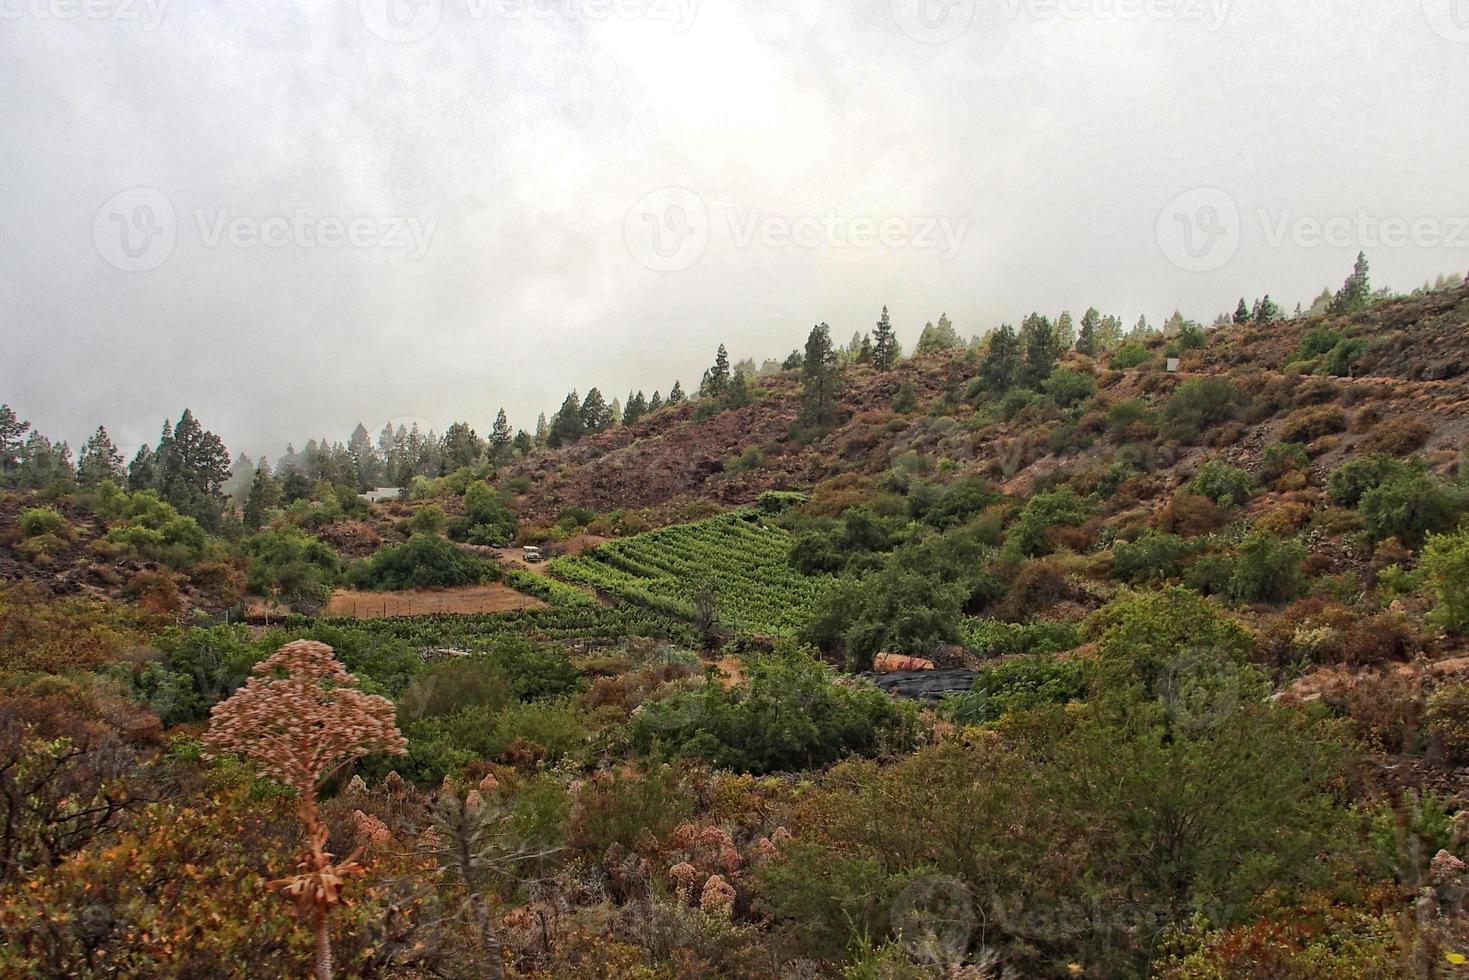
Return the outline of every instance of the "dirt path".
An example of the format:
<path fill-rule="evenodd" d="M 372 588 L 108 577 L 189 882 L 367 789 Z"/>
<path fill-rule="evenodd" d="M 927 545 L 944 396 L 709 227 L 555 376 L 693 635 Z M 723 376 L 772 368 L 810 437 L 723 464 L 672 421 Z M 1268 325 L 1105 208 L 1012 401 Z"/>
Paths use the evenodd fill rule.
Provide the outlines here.
<path fill-rule="evenodd" d="M 545 608 L 546 602 L 497 583 L 442 590 L 419 590 L 381 593 L 346 590 L 334 591 L 324 611 L 325 616 L 363 619 L 440 614 L 481 614 Z"/>

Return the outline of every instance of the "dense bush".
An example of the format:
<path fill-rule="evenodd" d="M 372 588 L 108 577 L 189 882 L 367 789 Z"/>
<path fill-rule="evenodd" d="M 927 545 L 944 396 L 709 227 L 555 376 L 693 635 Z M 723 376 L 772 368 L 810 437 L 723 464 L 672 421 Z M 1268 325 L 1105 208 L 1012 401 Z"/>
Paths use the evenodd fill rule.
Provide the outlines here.
<path fill-rule="evenodd" d="M 1164 409 L 1169 434 L 1180 441 L 1189 442 L 1197 438 L 1201 432 L 1232 417 L 1237 407 L 1238 391 L 1232 382 L 1216 375 L 1200 378 L 1192 378 L 1181 384 Z"/>
<path fill-rule="evenodd" d="M 1192 483 L 1192 489 L 1197 493 L 1214 501 L 1221 506 L 1240 504 L 1248 500 L 1254 487 L 1254 478 L 1246 471 L 1216 459 L 1212 459 L 1205 462 L 1200 468 Z"/>
<path fill-rule="evenodd" d="M 1379 540 L 1394 536 L 1411 547 L 1421 543 L 1426 534 L 1447 529 L 1455 523 L 1459 509 L 1457 501 L 1434 479 L 1421 471 L 1389 480 L 1364 492 L 1359 503 L 1359 509 L 1370 534 Z"/>
<path fill-rule="evenodd" d="M 1046 554 L 1052 550 L 1053 544 L 1049 532 L 1052 528 L 1080 526 L 1090 515 L 1090 508 L 1068 485 L 1058 489 L 1033 495 L 1027 502 L 1014 526 L 1009 532 L 1006 541 L 1006 555 L 1023 558 Z"/>
<path fill-rule="evenodd" d="M 1297 410 L 1287 417 L 1282 424 L 1279 434 L 1280 441 L 1288 443 L 1308 443 L 1323 436 L 1345 431 L 1347 427 L 1347 418 L 1340 408 L 1330 405 L 1319 405 Z"/>
<path fill-rule="evenodd" d="M 386 591 L 423 588 L 440 588 L 482 583 L 496 577 L 495 567 L 441 538 L 425 534 L 417 534 L 404 544 L 382 548 L 366 561 L 352 567 L 349 578 L 355 587 Z"/>
<path fill-rule="evenodd" d="M 1190 542 L 1173 534 L 1149 531 L 1132 542 L 1118 542 L 1113 548 L 1113 576 L 1123 581 L 1136 584 L 1161 581 L 1174 578 L 1181 574 L 1185 560 L 1196 550 Z"/>
<path fill-rule="evenodd" d="M 1048 704 L 1062 704 L 1083 698 L 1086 688 L 1083 661 L 1078 658 L 1061 659 L 1049 655 L 1039 654 L 982 666 L 970 692 L 948 698 L 943 705 L 943 714 L 959 724 L 977 724 L 1000 719 L 1010 712 L 1025 710 Z"/>
<path fill-rule="evenodd" d="M 1068 408 L 1091 397 L 1096 391 L 1096 379 L 1090 375 L 1064 368 L 1054 370 L 1043 386 L 1044 391 L 1061 407 Z"/>
<path fill-rule="evenodd" d="M 1421 566 L 1437 601 L 1432 617 L 1435 623 L 1448 631 L 1459 634 L 1469 633 L 1469 530 L 1461 530 L 1453 534 L 1436 535 L 1429 538 L 1423 552 Z"/>
<path fill-rule="evenodd" d="M 324 602 L 342 569 L 341 559 L 331 548 L 313 536 L 290 526 L 262 532 L 242 541 L 242 550 L 252 559 L 246 575 L 246 586 L 252 593 L 262 596 L 282 596 L 288 600 L 305 599 Z"/>
<path fill-rule="evenodd" d="M 1426 714 L 1429 734 L 1451 764 L 1469 763 L 1469 683 L 1456 682 L 1442 685 L 1429 697 Z"/>
<path fill-rule="evenodd" d="M 1309 465 L 1309 458 L 1303 444 L 1283 442 L 1269 444 L 1263 452 L 1259 472 L 1260 479 L 1268 483 L 1272 483 L 1280 479 L 1288 473 L 1295 471 L 1305 471 Z"/>
<path fill-rule="evenodd" d="M 478 545 L 503 546 L 514 540 L 518 528 L 516 515 L 504 503 L 499 493 L 483 482 L 475 482 L 465 491 L 463 501 L 466 515 L 451 524 L 449 533 L 452 538 Z M 581 521 L 583 525 L 592 518 L 589 511 L 585 520 Z"/>
<path fill-rule="evenodd" d="M 909 711 L 869 684 L 838 684 L 830 669 L 809 653 L 787 644 L 770 655 L 756 657 L 749 665 L 747 681 L 731 688 L 715 682 L 643 706 L 634 723 L 634 739 L 643 750 L 701 757 L 720 767 L 756 773 L 799 770 L 824 765 L 850 754 L 874 755 L 885 742 L 900 744 L 911 736 L 914 722 Z"/>
<path fill-rule="evenodd" d="M 1421 419 L 1409 416 L 1401 416 L 1378 424 L 1359 446 L 1360 450 L 1369 453 L 1380 453 L 1392 456 L 1407 456 L 1421 449 L 1432 434 L 1432 427 Z"/>
<path fill-rule="evenodd" d="M 1305 557 L 1305 547 L 1298 541 L 1283 541 L 1269 532 L 1257 530 L 1246 537 L 1237 548 L 1234 566 L 1228 587 L 1230 595 L 1236 602 L 1247 603 L 1261 602 L 1280 603 L 1296 598 L 1304 588 L 1303 564 Z"/>
<path fill-rule="evenodd" d="M 1422 472 L 1422 466 L 1414 462 L 1407 462 L 1380 454 L 1366 457 L 1350 459 L 1331 473 L 1327 485 L 1328 494 L 1335 503 L 1345 507 L 1356 507 L 1365 493 L 1385 483 L 1407 477 L 1412 477 Z"/>

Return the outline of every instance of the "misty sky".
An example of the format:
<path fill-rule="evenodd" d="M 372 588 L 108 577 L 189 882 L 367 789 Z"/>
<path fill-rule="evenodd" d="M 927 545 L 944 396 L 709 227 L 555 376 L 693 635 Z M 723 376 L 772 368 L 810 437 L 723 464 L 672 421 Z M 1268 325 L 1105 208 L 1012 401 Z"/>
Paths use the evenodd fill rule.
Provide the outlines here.
<path fill-rule="evenodd" d="M 0 399 L 73 448 L 101 421 L 128 451 L 187 405 L 236 452 L 278 454 L 287 440 L 344 439 L 356 423 L 419 419 L 439 429 L 464 418 L 483 434 L 502 403 L 518 428 L 555 409 L 568 389 L 598 386 L 610 397 L 695 383 L 721 340 L 735 358 L 783 356 L 821 319 L 842 342 L 888 306 L 905 345 L 945 310 L 965 337 L 1039 311 L 1087 308 L 1160 322 L 1175 308 L 1204 321 L 1266 291 L 1287 311 L 1344 278 L 1359 247 L 1369 252 L 1376 284 L 1404 290 L 1469 266 L 1469 0 L 848 0 L 348 0 L 332 1 L 0 0 Z"/>

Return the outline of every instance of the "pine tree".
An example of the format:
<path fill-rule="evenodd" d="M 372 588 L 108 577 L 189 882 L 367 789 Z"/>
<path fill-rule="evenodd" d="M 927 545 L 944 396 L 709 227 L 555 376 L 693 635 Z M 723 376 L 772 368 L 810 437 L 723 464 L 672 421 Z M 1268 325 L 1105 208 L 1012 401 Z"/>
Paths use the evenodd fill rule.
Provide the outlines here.
<path fill-rule="evenodd" d="M 1262 299 L 1254 313 L 1254 323 L 1262 325 L 1267 324 L 1279 318 L 1280 310 L 1267 293 Z"/>
<path fill-rule="evenodd" d="M 1108 351 L 1114 349 L 1121 344 L 1124 332 L 1122 320 L 1114 315 L 1106 315 L 1102 319 L 1098 335 L 1098 351 Z"/>
<path fill-rule="evenodd" d="M 1072 314 L 1068 311 L 1063 311 L 1054 326 L 1057 343 L 1062 351 L 1074 349 L 1077 339 L 1077 332 Z"/>
<path fill-rule="evenodd" d="M 615 397 L 608 407 L 608 427 L 614 427 L 622 423 L 625 418 L 625 411 L 620 400 Z"/>
<path fill-rule="evenodd" d="M 829 325 L 822 323 L 813 328 L 808 337 L 803 357 L 803 398 L 802 421 L 811 426 L 822 427 L 830 423 L 835 417 L 837 402 L 840 392 L 841 380 L 836 354 L 831 342 Z"/>
<path fill-rule="evenodd" d="M 512 448 L 517 455 L 524 457 L 533 451 L 534 447 L 532 436 L 523 429 L 517 431 L 516 435 L 512 441 Z"/>
<path fill-rule="evenodd" d="M 686 396 L 681 386 L 680 382 L 676 380 L 671 388 L 665 403 L 668 407 L 680 404 L 686 401 Z"/>
<path fill-rule="evenodd" d="M 546 446 L 549 436 L 549 429 L 546 417 L 544 412 L 538 414 L 537 422 L 534 437 L 535 446 Z"/>
<path fill-rule="evenodd" d="M 577 392 L 573 390 L 568 395 L 551 421 L 546 442 L 550 447 L 555 448 L 573 443 L 581 438 L 585 433 L 586 428 L 581 409 L 581 402 Z"/>
<path fill-rule="evenodd" d="M 443 467 L 449 472 L 476 464 L 480 459 L 484 451 L 484 444 L 475 431 L 466 422 L 454 422 L 446 431 L 442 445 Z"/>
<path fill-rule="evenodd" d="M 1034 312 L 1023 321 L 1020 336 L 1021 345 L 1024 351 L 1024 361 L 1021 371 L 1021 382 L 1029 387 L 1037 387 L 1050 376 L 1063 350 L 1056 328 L 1046 316 Z"/>
<path fill-rule="evenodd" d="M 604 431 L 611 424 L 611 412 L 600 391 L 596 386 L 589 390 L 580 407 L 581 420 L 586 431 L 596 433 Z"/>
<path fill-rule="evenodd" d="M 104 425 L 99 427 L 83 444 L 78 460 L 78 482 L 85 487 L 95 487 L 107 479 L 121 485 L 125 480 L 122 456 L 113 443 Z"/>
<path fill-rule="evenodd" d="M 650 414 L 657 411 L 663 407 L 663 400 L 659 391 L 655 390 L 648 402 L 647 413 Z"/>
<path fill-rule="evenodd" d="M 799 349 L 794 349 L 781 364 L 782 370 L 798 370 L 802 367 L 803 361 L 803 355 Z"/>
<path fill-rule="evenodd" d="M 900 349 L 890 319 L 888 308 L 884 306 L 879 320 L 872 334 L 872 343 L 871 362 L 877 371 L 888 371 L 894 367 L 900 355 Z"/>
<path fill-rule="evenodd" d="M 985 356 L 981 364 L 979 374 L 987 389 L 1002 394 L 1010 390 L 1019 381 L 1021 370 L 1021 346 L 1019 338 L 1011 324 L 1004 324 L 990 335 Z"/>
<path fill-rule="evenodd" d="M 505 411 L 502 406 L 498 411 L 492 426 L 489 441 L 489 450 L 491 462 L 498 467 L 512 460 L 513 440 L 512 431 Z"/>
<path fill-rule="evenodd" d="M 1355 312 L 1365 309 L 1371 298 L 1370 272 L 1368 262 L 1364 252 L 1359 252 L 1353 271 L 1332 299 L 1328 310 L 1334 314 L 1343 314 Z"/>
<path fill-rule="evenodd" d="M 746 372 L 736 371 L 733 376 L 727 388 L 724 401 L 727 406 L 733 408 L 738 408 L 749 404 L 751 399 Z"/>
<path fill-rule="evenodd" d="M 19 468 L 26 435 L 31 428 L 30 423 L 19 418 L 9 405 L 0 405 L 0 482 L 15 475 Z"/>
<path fill-rule="evenodd" d="M 717 398 L 723 395 L 730 380 L 731 372 L 727 351 L 724 344 L 719 344 L 714 365 L 706 371 L 700 387 L 700 395 Z"/>
<path fill-rule="evenodd" d="M 246 527 L 253 531 L 258 531 L 263 525 L 266 516 L 270 510 L 280 506 L 283 494 L 281 484 L 273 475 L 268 462 L 262 459 L 256 469 L 248 490 L 243 510 L 243 521 Z"/>
<path fill-rule="evenodd" d="M 940 315 L 937 325 L 930 323 L 926 324 L 914 349 L 915 355 L 936 353 L 944 350 L 957 349 L 963 345 L 946 313 Z"/>
<path fill-rule="evenodd" d="M 650 409 L 648 404 L 641 390 L 629 395 L 628 401 L 623 413 L 624 424 L 631 425 L 640 420 Z"/>
<path fill-rule="evenodd" d="M 1250 311 L 1246 301 L 1242 296 L 1234 314 L 1233 321 L 1236 325 L 1242 325 L 1249 322 L 1250 318 Z"/>
<path fill-rule="evenodd" d="M 1076 351 L 1088 356 L 1096 356 L 1101 349 L 1100 344 L 1101 315 L 1095 307 L 1089 307 L 1083 315 L 1075 346 Z"/>
<path fill-rule="evenodd" d="M 186 408 L 171 432 L 166 424 L 156 452 L 158 488 L 161 496 L 183 514 L 193 517 L 208 529 L 216 529 L 224 504 L 222 489 L 230 474 L 231 458 L 220 438 L 203 428 Z"/>

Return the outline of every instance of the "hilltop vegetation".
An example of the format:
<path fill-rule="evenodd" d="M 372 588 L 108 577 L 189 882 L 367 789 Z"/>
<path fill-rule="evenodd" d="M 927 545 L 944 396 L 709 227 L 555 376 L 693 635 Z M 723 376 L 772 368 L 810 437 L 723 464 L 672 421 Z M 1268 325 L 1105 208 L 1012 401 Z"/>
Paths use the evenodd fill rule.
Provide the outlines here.
<path fill-rule="evenodd" d="M 1161 330 L 1098 313 L 1034 315 L 968 343 L 943 316 L 904 354 L 889 315 L 839 348 L 822 323 L 783 361 L 733 363 L 723 346 L 693 393 L 569 396 L 545 425 L 516 433 L 501 412 L 483 441 L 469 425 L 310 444 L 273 465 L 237 460 L 187 411 L 126 468 L 101 428 L 77 460 L 0 409 L 0 795 L 11 813 L 0 836 L 0 972 L 18 975 L 214 975 L 222 961 L 298 976 L 328 948 L 343 975 L 576 977 L 1449 976 L 1469 953 L 1469 768 L 1469 289 L 1456 282 L 1398 297 L 1372 293 L 1364 258 L 1340 288 L 1291 317 L 1264 296 L 1207 327 L 1176 316 Z M 545 600 L 545 607 L 491 615 L 335 620 L 320 615 L 331 589 L 451 588 L 493 581 Z M 892 698 L 869 679 L 877 654 L 906 654 L 958 672 L 966 688 L 928 702 Z M 312 717 L 341 768 L 293 761 L 270 732 Z M 369 504 L 358 492 L 386 481 L 405 486 L 404 498 Z M 550 561 L 523 562 L 523 544 L 540 544 Z"/>

